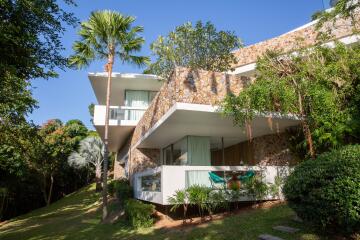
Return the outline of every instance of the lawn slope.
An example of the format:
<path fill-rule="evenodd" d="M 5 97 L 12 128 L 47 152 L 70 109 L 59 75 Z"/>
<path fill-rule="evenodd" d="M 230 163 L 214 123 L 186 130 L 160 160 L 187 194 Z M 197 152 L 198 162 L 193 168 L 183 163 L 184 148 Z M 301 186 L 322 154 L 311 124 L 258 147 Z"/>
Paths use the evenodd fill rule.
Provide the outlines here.
<path fill-rule="evenodd" d="M 273 234 L 288 240 L 293 239 L 315 240 L 327 238 L 321 238 L 308 229 L 292 220 L 293 212 L 286 206 L 280 206 L 269 209 L 260 209 L 248 211 L 209 223 L 193 227 L 181 228 L 132 230 L 122 222 L 114 224 L 100 224 L 100 217 L 101 215 L 99 210 L 100 202 L 100 195 L 94 192 L 94 186 L 91 185 L 52 204 L 51 206 L 42 208 L 4 223 L 0 223 L 0 239 L 3 240 L 47 240 L 74 239 L 78 240 L 107 239 L 141 239 L 150 240 L 161 239 L 172 240 L 189 239 L 198 240 L 202 239 L 207 240 L 248 240 L 257 239 L 258 235 L 264 233 Z M 301 228 L 300 233 L 294 235 L 278 233 L 271 228 L 276 225 L 286 225 Z"/>

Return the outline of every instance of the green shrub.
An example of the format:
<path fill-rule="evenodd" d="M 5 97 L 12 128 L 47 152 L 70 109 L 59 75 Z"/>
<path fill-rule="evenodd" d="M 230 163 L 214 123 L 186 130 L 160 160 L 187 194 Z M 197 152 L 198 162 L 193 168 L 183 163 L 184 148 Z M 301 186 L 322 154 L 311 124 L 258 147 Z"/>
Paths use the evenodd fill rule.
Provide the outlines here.
<path fill-rule="evenodd" d="M 248 195 L 256 200 L 260 200 L 264 198 L 268 193 L 269 189 L 269 186 L 264 182 L 262 180 L 260 176 L 256 176 L 246 180 L 243 184 L 243 189 L 246 190 L 246 191 Z"/>
<path fill-rule="evenodd" d="M 133 197 L 133 190 L 128 180 L 124 179 L 121 179 L 113 181 L 114 183 L 114 189 L 115 195 L 122 205 L 123 204 L 124 204 L 126 200 L 127 200 Z"/>
<path fill-rule="evenodd" d="M 186 190 L 176 190 L 175 192 L 172 196 L 168 198 L 168 202 L 172 205 L 173 205 L 170 210 L 170 211 L 175 212 L 178 208 L 182 207 L 183 209 L 183 221 L 185 221 L 188 207 L 188 194 Z"/>
<path fill-rule="evenodd" d="M 206 210 L 210 210 L 209 207 L 210 207 L 209 202 L 209 193 L 211 192 L 211 188 L 209 188 L 205 186 L 196 185 L 192 185 L 186 190 L 188 194 L 188 200 L 191 205 L 199 207 L 198 208 L 198 209 L 200 217 L 203 217 L 204 215 L 204 211 Z"/>
<path fill-rule="evenodd" d="M 126 216 L 130 223 L 134 228 L 147 227 L 148 227 L 152 226 L 153 222 L 152 214 L 153 214 L 155 209 L 154 205 L 148 204 L 146 204 L 138 200 L 132 199 L 128 199 L 125 204 L 125 212 Z"/>
<path fill-rule="evenodd" d="M 327 229 L 333 228 L 349 233 L 360 229 L 360 145 L 350 145 L 337 150 L 322 154 L 316 160 L 308 160 L 297 166 L 293 172 L 287 179 L 283 190 L 290 207 L 302 218 L 317 225 Z"/>

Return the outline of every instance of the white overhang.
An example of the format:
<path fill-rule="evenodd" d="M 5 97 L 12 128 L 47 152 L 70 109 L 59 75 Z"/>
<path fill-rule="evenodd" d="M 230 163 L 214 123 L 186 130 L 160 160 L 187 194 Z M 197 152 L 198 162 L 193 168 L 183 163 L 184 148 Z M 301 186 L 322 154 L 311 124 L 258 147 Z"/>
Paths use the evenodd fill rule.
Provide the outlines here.
<path fill-rule="evenodd" d="M 124 105 L 124 90 L 141 90 L 158 91 L 163 83 L 158 76 L 154 75 L 146 74 L 122 73 L 113 73 L 112 76 L 111 95 L 110 104 L 116 106 L 120 106 Z M 97 99 L 98 103 L 101 105 L 105 105 L 106 103 L 107 74 L 106 72 L 104 73 L 89 73 L 88 76 Z"/>
<path fill-rule="evenodd" d="M 133 122 L 135 121 L 122 121 L 122 125 L 109 125 L 108 147 L 108 148 L 110 152 L 116 152 L 125 144 L 127 139 L 130 135 L 133 130 L 134 130 L 136 123 Z M 104 141 L 104 131 L 105 127 L 102 125 L 95 125 L 94 127 L 103 141 Z"/>
<path fill-rule="evenodd" d="M 145 148 L 163 148 L 187 135 L 218 137 L 222 137 L 230 139 L 236 139 L 237 143 L 250 139 L 245 127 L 241 127 L 234 125 L 232 117 L 223 117 L 218 111 L 218 107 L 209 105 L 182 103 L 176 103 L 138 142 L 134 147 Z M 298 125 L 301 121 L 297 116 L 293 115 L 267 114 L 269 115 L 259 115 L 254 118 L 251 123 L 251 134 L 253 138 L 255 137 L 282 132 L 289 127 Z M 269 121 L 269 117 L 271 117 L 271 121 Z"/>

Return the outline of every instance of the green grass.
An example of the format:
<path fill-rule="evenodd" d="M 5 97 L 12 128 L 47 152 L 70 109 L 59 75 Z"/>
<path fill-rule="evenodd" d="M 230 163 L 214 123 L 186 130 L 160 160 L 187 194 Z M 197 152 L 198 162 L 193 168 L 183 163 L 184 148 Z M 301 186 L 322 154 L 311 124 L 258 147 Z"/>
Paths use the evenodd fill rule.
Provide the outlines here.
<path fill-rule="evenodd" d="M 322 238 L 316 234 L 309 228 L 292 221 L 294 214 L 286 205 L 274 207 L 270 209 L 261 209 L 253 210 L 198 226 L 182 229 L 155 229 L 151 228 L 147 229 L 135 230 L 128 227 L 122 222 L 114 224 L 100 224 L 99 198 L 99 194 L 94 192 L 94 186 L 89 186 L 76 193 L 70 195 L 47 207 L 36 210 L 28 214 L 24 215 L 0 225 L 0 240 L 37 239 L 50 239 L 54 240 L 65 239 L 87 240 L 98 239 L 114 239 L 177 240 L 183 239 L 202 240 L 248 240 L 257 239 L 258 235 L 264 233 L 273 234 L 288 240 L 292 239 L 315 240 L 328 238 Z M 281 224 L 301 228 L 300 232 L 296 234 L 282 234 L 272 230 L 272 226 Z"/>

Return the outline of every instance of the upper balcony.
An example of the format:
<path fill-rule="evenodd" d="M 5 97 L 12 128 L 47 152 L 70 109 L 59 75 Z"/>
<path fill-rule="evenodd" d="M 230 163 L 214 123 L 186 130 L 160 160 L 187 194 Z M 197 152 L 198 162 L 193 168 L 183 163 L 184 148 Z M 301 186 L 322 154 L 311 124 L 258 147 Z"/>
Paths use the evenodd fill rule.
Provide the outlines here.
<path fill-rule="evenodd" d="M 125 106 L 126 92 L 129 90 L 140 90 L 154 92 L 158 92 L 163 83 L 156 75 L 145 74 L 121 73 L 113 73 L 112 76 L 111 92 L 110 103 L 111 106 Z M 107 77 L 107 72 L 103 73 L 89 73 L 88 76 L 90 81 L 99 105 L 106 105 L 106 99 Z"/>
<path fill-rule="evenodd" d="M 109 151 L 116 152 L 122 146 L 143 115 L 163 83 L 157 76 L 145 74 L 127 74 L 113 73 L 112 78 L 110 103 L 109 126 Z M 94 125 L 100 136 L 104 136 L 105 117 L 106 111 L 106 97 L 107 73 L 89 73 L 89 79 L 91 83 L 99 105 L 96 105 L 94 111 Z"/>

